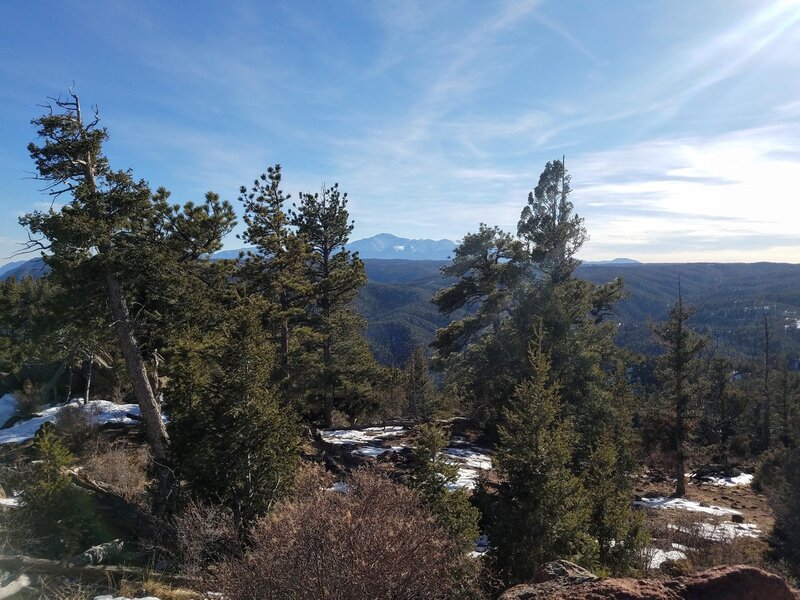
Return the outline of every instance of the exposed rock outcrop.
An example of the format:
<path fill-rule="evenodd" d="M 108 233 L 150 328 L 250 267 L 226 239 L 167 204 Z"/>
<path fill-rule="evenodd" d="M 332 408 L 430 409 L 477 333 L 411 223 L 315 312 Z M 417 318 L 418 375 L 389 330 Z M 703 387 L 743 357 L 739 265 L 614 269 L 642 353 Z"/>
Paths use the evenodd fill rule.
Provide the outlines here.
<path fill-rule="evenodd" d="M 528 583 L 516 586 L 508 590 L 501 596 L 501 600 L 686 600 L 800 600 L 800 592 L 791 589 L 783 579 L 758 568 L 743 565 L 718 567 L 690 575 L 668 580 L 642 580 L 619 578 L 599 579 L 584 569 L 565 561 L 555 561 L 541 566 L 532 580 Z"/>

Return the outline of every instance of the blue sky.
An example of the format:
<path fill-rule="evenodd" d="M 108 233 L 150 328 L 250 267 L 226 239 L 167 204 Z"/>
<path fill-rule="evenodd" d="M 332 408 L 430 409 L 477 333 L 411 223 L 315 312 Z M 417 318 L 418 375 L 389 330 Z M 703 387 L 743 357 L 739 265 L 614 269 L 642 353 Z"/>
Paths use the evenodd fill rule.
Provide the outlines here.
<path fill-rule="evenodd" d="M 624 256 L 646 261 L 800 261 L 800 1 L 718 0 L 436 2 L 430 1 L 228 2 L 14 1 L 0 1 L 0 262 L 5 262 L 26 236 L 15 220 L 24 212 L 50 205 L 34 180 L 26 147 L 34 132 L 30 122 L 46 97 L 61 93 L 74 81 L 84 103 L 97 104 L 112 138 L 106 148 L 113 165 L 171 190 L 175 201 L 200 200 L 209 188 L 235 202 L 239 185 L 250 181 L 272 163 L 282 163 L 286 192 L 313 191 L 336 181 L 349 193 L 355 239 L 386 231 L 405 237 L 459 238 L 483 222 L 514 230 L 520 212 L 546 161 L 564 155 L 573 178 L 573 201 L 591 236 L 580 256 L 591 260 Z M 242 245 L 232 236 L 226 247 Z"/>

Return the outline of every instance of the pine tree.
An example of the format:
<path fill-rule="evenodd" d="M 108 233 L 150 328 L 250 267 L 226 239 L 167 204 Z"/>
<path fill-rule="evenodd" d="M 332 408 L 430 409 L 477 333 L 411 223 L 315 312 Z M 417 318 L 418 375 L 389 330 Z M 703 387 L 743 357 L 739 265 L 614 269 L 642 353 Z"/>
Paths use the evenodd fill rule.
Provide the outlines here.
<path fill-rule="evenodd" d="M 169 465 L 168 436 L 161 418 L 160 404 L 149 376 L 142 345 L 137 339 L 137 323 L 130 311 L 130 302 L 150 286 L 150 297 L 162 297 L 191 275 L 192 267 L 221 246 L 220 238 L 236 224 L 232 207 L 210 193 L 202 205 L 186 204 L 182 207 L 168 204 L 168 192 L 160 188 L 154 195 L 145 181 L 135 181 L 129 171 L 113 171 L 102 151 L 103 144 L 108 138 L 107 130 L 100 128 L 96 108 L 92 121 L 85 121 L 78 97 L 71 91 L 67 100 L 57 99 L 46 115 L 34 120 L 42 145 L 31 143 L 28 149 L 37 166 L 38 176 L 54 196 L 68 195 L 69 199 L 60 210 L 38 211 L 26 215 L 19 220 L 35 237 L 30 247 L 40 247 L 54 279 L 72 294 L 73 299 L 107 313 L 116 333 L 116 342 L 125 360 L 127 373 L 143 418 L 147 441 L 152 453 L 159 485 L 157 496 L 160 509 L 169 509 L 175 498 L 175 485 Z"/>
<path fill-rule="evenodd" d="M 573 213 L 568 175 L 561 160 L 548 162 L 521 215 L 516 237 L 485 225 L 475 234 L 468 235 L 456 250 L 453 262 L 442 270 L 445 276 L 459 278 L 453 285 L 439 292 L 432 300 L 442 313 L 459 316 L 436 334 L 434 363 L 444 368 L 448 381 L 468 403 L 472 413 L 492 436 L 501 416 L 503 405 L 513 393 L 516 385 L 532 374 L 527 352 L 534 335 L 535 324 L 541 323 L 543 348 L 549 356 L 567 404 L 578 419 L 577 426 L 584 438 L 580 443 L 587 453 L 592 435 L 618 417 L 611 389 L 622 375 L 617 369 L 610 378 L 608 365 L 619 362 L 618 351 L 613 342 L 615 327 L 605 319 L 622 296 L 622 281 L 616 280 L 599 286 L 573 277 L 579 262 L 574 256 L 586 238 L 582 219 Z"/>
<path fill-rule="evenodd" d="M 687 320 L 692 316 L 692 310 L 684 304 L 681 290 L 679 285 L 678 298 L 669 311 L 668 320 L 654 328 L 654 332 L 667 349 L 663 361 L 663 378 L 666 384 L 666 393 L 671 400 L 674 408 L 674 434 L 676 490 L 674 496 L 681 497 L 686 494 L 685 468 L 685 447 L 687 436 L 687 415 L 693 395 L 693 384 L 692 377 L 697 355 L 704 345 L 704 340 L 696 336 L 687 325 Z"/>
<path fill-rule="evenodd" d="M 538 269 L 555 285 L 570 277 L 579 263 L 574 257 L 587 238 L 582 218 L 573 213 L 573 206 L 568 197 L 571 191 L 570 183 L 571 179 L 562 160 L 548 162 L 540 176 L 537 186 L 529 195 L 527 206 L 523 209 L 518 225 L 518 236 L 525 240 L 529 252 Z"/>
<path fill-rule="evenodd" d="M 32 463 L 30 472 L 21 489 L 19 514 L 15 515 L 12 527 L 17 529 L 16 536 L 28 551 L 33 550 L 55 558 L 70 556 L 99 541 L 98 536 L 103 535 L 99 517 L 94 511 L 91 499 L 86 493 L 74 487 L 66 470 L 73 463 L 73 456 L 53 432 L 53 428 L 45 426 L 36 438 L 34 447 L 37 460 Z"/>
<path fill-rule="evenodd" d="M 186 370 L 171 386 L 171 418 L 169 426 L 179 470 L 193 494 L 209 502 L 221 502 L 231 508 L 242 531 L 258 517 L 267 513 L 273 503 L 291 490 L 299 455 L 299 437 L 298 422 L 292 410 L 283 403 L 272 380 L 274 364 L 280 360 L 276 346 L 266 342 L 261 322 L 264 306 L 258 299 L 249 299 L 230 311 L 220 332 L 205 338 L 205 346 L 186 345 Z"/>
<path fill-rule="evenodd" d="M 526 447 L 521 430 L 526 419 L 544 431 L 558 431 L 541 450 L 547 457 L 531 456 L 526 461 L 548 466 L 518 470 L 511 494 L 502 494 L 496 505 L 488 499 L 492 515 L 510 511 L 516 515 L 498 522 L 497 536 L 511 535 L 523 547 L 533 536 L 521 542 L 512 524 L 515 519 L 545 528 L 508 498 L 522 498 L 516 490 L 553 485 L 530 502 L 543 503 L 542 514 L 547 515 L 555 499 L 581 477 L 606 476 L 602 493 L 586 494 L 580 506 L 575 506 L 568 535 L 591 560 L 595 550 L 585 548 L 599 543 L 599 557 L 604 567 L 617 572 L 624 571 L 633 554 L 608 551 L 619 542 L 635 549 L 639 528 L 635 517 L 629 509 L 631 494 L 630 475 L 637 467 L 630 455 L 632 398 L 624 358 L 614 343 L 615 325 L 607 319 L 624 293 L 620 279 L 599 286 L 574 277 L 579 261 L 574 257 L 588 236 L 569 199 L 570 180 L 562 161 L 548 162 L 520 217 L 516 237 L 482 224 L 478 233 L 466 236 L 451 265 L 442 272 L 459 280 L 433 298 L 441 311 L 458 317 L 436 334 L 434 363 L 444 368 L 447 384 L 464 400 L 489 437 L 497 437 L 504 448 Z M 530 574 L 531 564 L 549 552 L 546 538 L 533 551 L 536 558 L 506 554 L 498 562 L 501 569 L 520 578 Z M 540 473 L 560 468 L 566 485 Z M 542 403 L 542 414 L 530 409 L 531 397 Z M 546 357 L 547 373 L 542 373 L 541 357 Z M 535 360 L 530 360 L 530 347 L 536 348 Z M 509 431 L 516 431 L 519 439 L 509 437 Z M 597 440 L 603 440 L 602 453 Z"/>
<path fill-rule="evenodd" d="M 589 533 L 590 509 L 586 501 L 586 493 L 581 481 L 571 470 L 572 452 L 575 436 L 571 420 L 562 416 L 563 403 L 558 384 L 553 381 L 549 360 L 540 348 L 531 353 L 532 377 L 520 384 L 504 412 L 504 418 L 499 430 L 499 442 L 496 455 L 497 468 L 504 478 L 498 497 L 489 510 L 487 532 L 492 543 L 491 560 L 499 576 L 508 584 L 527 580 L 538 566 L 550 560 L 566 559 L 589 565 L 596 559 L 597 548 Z"/>
<path fill-rule="evenodd" d="M 278 341 L 280 350 L 280 360 L 276 378 L 286 386 L 286 380 L 293 369 L 291 355 L 297 352 L 307 334 L 307 307 L 312 298 L 312 286 L 307 275 L 307 267 L 310 260 L 310 249 L 305 239 L 291 228 L 285 205 L 290 197 L 280 189 L 281 177 L 281 166 L 276 164 L 255 180 L 250 190 L 242 185 L 240 200 L 246 208 L 243 219 L 247 227 L 241 239 L 256 246 L 256 252 L 248 251 L 239 274 L 246 284 L 246 294 L 258 294 L 265 299 L 264 323 L 274 339 Z"/>
<path fill-rule="evenodd" d="M 447 445 L 447 439 L 441 429 L 431 424 L 426 424 L 419 427 L 413 451 L 413 462 L 410 479 L 412 487 L 418 489 L 424 501 L 434 515 L 438 525 L 465 551 L 473 547 L 480 532 L 478 526 L 479 511 L 470 503 L 468 494 L 464 489 L 453 486 L 458 477 L 458 467 L 448 462 L 442 453 Z"/>
<path fill-rule="evenodd" d="M 633 487 L 629 475 L 630 469 L 626 464 L 625 456 L 620 456 L 618 442 L 610 431 L 606 430 L 601 433 L 590 456 L 587 468 L 582 477 L 586 491 L 590 512 L 588 532 L 598 543 L 600 564 L 615 575 L 628 574 L 639 552 L 648 540 L 642 516 L 634 512 L 631 502 Z"/>
<path fill-rule="evenodd" d="M 311 402 L 321 409 L 325 426 L 332 426 L 334 408 L 344 408 L 353 416 L 371 404 L 371 381 L 376 377 L 377 367 L 366 342 L 361 335 L 362 321 L 349 306 L 366 280 L 363 262 L 345 248 L 353 228 L 347 209 L 347 194 L 339 192 L 338 183 L 315 194 L 301 193 L 299 206 L 295 205 L 290 213 L 291 223 L 311 248 L 307 275 L 312 288 L 309 324 L 314 333 L 307 344 L 313 351 L 302 368 L 306 375 L 305 385 L 314 397 Z"/>
<path fill-rule="evenodd" d="M 421 348 L 416 347 L 412 352 L 404 369 L 404 382 L 406 402 L 406 413 L 412 418 L 418 421 L 429 421 L 434 415 L 438 407 L 437 391 L 434 382 L 429 373 L 425 356 Z"/>

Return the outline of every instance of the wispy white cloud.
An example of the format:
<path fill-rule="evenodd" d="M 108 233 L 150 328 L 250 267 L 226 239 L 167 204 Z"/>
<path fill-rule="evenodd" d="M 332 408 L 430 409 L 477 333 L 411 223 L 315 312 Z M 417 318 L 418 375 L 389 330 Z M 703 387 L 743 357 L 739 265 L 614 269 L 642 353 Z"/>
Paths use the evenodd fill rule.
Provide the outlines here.
<path fill-rule="evenodd" d="M 790 200 L 790 192 L 800 171 L 800 152 L 794 150 L 800 140 L 800 128 L 765 127 L 706 137 L 661 139 L 625 146 L 613 150 L 576 157 L 573 163 L 576 208 L 585 216 L 592 239 L 586 247 L 586 254 L 593 256 L 634 252 L 643 259 L 660 261 L 685 260 L 688 253 L 696 260 L 718 260 L 720 256 L 737 256 L 741 260 L 754 260 L 782 252 L 783 261 L 800 262 L 800 236 L 796 236 L 796 225 L 800 220 L 800 205 Z"/>

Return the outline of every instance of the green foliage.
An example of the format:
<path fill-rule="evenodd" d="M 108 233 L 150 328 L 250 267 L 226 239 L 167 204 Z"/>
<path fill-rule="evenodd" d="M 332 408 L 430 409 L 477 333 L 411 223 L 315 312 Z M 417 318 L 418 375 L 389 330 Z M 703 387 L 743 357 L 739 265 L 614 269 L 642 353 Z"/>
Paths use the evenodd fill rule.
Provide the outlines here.
<path fill-rule="evenodd" d="M 404 382 L 406 402 L 406 414 L 417 421 L 428 421 L 433 417 L 438 408 L 438 396 L 436 388 L 428 370 L 427 361 L 421 348 L 416 347 L 404 368 Z"/>
<path fill-rule="evenodd" d="M 291 229 L 288 216 L 284 211 L 284 206 L 289 197 L 280 189 L 281 175 L 280 164 L 270 168 L 255 181 L 249 191 L 242 185 L 240 200 L 245 207 L 244 221 L 247 227 L 241 239 L 257 247 L 256 252 L 248 251 L 238 275 L 243 280 L 246 294 L 258 294 L 264 301 L 263 321 L 267 332 L 279 347 L 280 357 L 274 379 L 282 383 L 283 389 L 288 389 L 288 380 L 297 373 L 297 356 L 312 333 L 309 329 L 307 308 L 312 299 L 312 284 L 308 277 L 307 265 L 310 259 L 311 249 L 305 238 Z"/>
<path fill-rule="evenodd" d="M 208 256 L 221 248 L 221 238 L 236 225 L 232 206 L 210 191 L 202 204 L 170 205 L 168 191 L 160 187 L 154 194 L 146 180 L 135 180 L 130 170 L 113 171 L 101 147 L 108 137 L 106 130 L 98 127 L 97 110 L 92 121 L 84 120 L 78 96 L 71 91 L 68 99 L 57 99 L 47 114 L 33 121 L 40 141 L 27 147 L 38 168 L 38 179 L 45 182 L 52 195 L 67 199 L 59 210 L 35 211 L 20 218 L 20 223 L 31 232 L 30 249 L 42 248 L 44 261 L 51 269 L 50 277 L 62 287 L 74 310 L 99 317 L 114 329 L 116 344 L 124 357 L 127 373 L 144 421 L 147 440 L 153 455 L 158 487 L 156 509 L 168 510 L 175 495 L 173 475 L 168 465 L 168 439 L 161 417 L 158 399 L 158 347 L 171 332 L 203 312 L 204 304 L 194 305 L 194 301 L 204 296 L 197 291 L 226 280 L 224 263 L 212 264 Z M 132 304 L 140 308 L 135 316 L 130 315 Z M 150 373 L 144 357 L 152 358 Z"/>
<path fill-rule="evenodd" d="M 457 278 L 456 283 L 434 295 L 433 301 L 445 315 L 461 310 L 465 314 L 437 332 L 435 363 L 444 368 L 448 381 L 468 403 L 474 417 L 493 435 L 505 404 L 513 394 L 516 386 L 532 374 L 527 354 L 534 335 L 535 323 L 541 323 L 543 348 L 550 357 L 565 400 L 581 421 L 576 424 L 582 435 L 591 436 L 584 424 L 592 423 L 608 424 L 615 416 L 609 405 L 608 365 L 616 360 L 617 351 L 613 344 L 614 326 L 603 322 L 622 295 L 621 280 L 598 286 L 575 278 L 573 274 L 579 263 L 574 257 L 586 237 L 581 219 L 572 213 L 572 206 L 568 199 L 569 179 L 560 160 L 547 164 L 521 215 L 516 237 L 483 224 L 477 233 L 467 235 L 456 250 L 453 262 L 441 270 L 445 276 Z"/>
<path fill-rule="evenodd" d="M 273 502 L 291 490 L 298 459 L 299 430 L 293 407 L 281 402 L 271 378 L 277 357 L 274 347 L 266 342 L 260 319 L 264 306 L 255 300 L 245 300 L 242 305 L 231 310 L 220 332 L 198 340 L 199 345 L 188 339 L 184 345 L 187 370 L 177 376 L 170 389 L 170 435 L 180 474 L 196 497 L 212 502 L 221 502 L 232 509 L 238 526 L 244 528 L 256 518 L 267 513 Z"/>
<path fill-rule="evenodd" d="M 632 484 L 624 456 L 620 456 L 618 442 L 609 431 L 603 431 L 599 437 L 596 445 L 590 457 L 588 466 L 582 477 L 591 511 L 588 531 L 599 544 L 599 563 L 614 575 L 624 575 L 629 573 L 641 549 L 648 541 L 642 514 L 634 512 L 631 504 Z"/>
<path fill-rule="evenodd" d="M 508 584 L 527 580 L 541 563 L 560 558 L 590 565 L 597 559 L 597 543 L 589 536 L 590 508 L 584 486 L 571 469 L 572 456 L 571 449 L 576 439 L 571 420 L 561 415 L 562 405 L 559 386 L 553 381 L 549 360 L 540 349 L 530 355 L 534 375 L 518 386 L 514 396 L 504 411 L 504 419 L 499 431 L 499 444 L 495 458 L 498 470 L 504 477 L 498 495 L 487 508 L 487 533 L 493 545 L 489 557 L 499 577 Z"/>
<path fill-rule="evenodd" d="M 691 403 L 696 402 L 698 388 L 696 372 L 698 366 L 697 357 L 706 341 L 698 336 L 686 325 L 693 311 L 684 305 L 682 295 L 679 288 L 678 299 L 670 308 L 667 321 L 654 326 L 654 332 L 667 349 L 660 361 L 660 379 L 663 385 L 662 391 L 669 400 L 674 412 L 674 444 L 675 458 L 676 496 L 683 496 L 685 492 L 685 447 L 688 431 L 688 413 Z"/>
<path fill-rule="evenodd" d="M 471 503 L 467 492 L 460 488 L 450 491 L 449 486 L 455 482 L 458 476 L 458 468 L 446 461 L 441 452 L 447 445 L 447 438 L 441 429 L 431 424 L 420 425 L 413 452 L 413 463 L 410 480 L 412 487 L 418 489 L 424 502 L 434 515 L 437 523 L 451 537 L 458 547 L 466 551 L 472 547 L 480 532 L 478 525 L 479 512 Z"/>
<path fill-rule="evenodd" d="M 27 550 L 58 558 L 74 555 L 100 540 L 102 534 L 98 517 L 95 513 L 91 498 L 85 492 L 71 486 L 71 477 L 65 472 L 74 458 L 49 427 L 45 427 L 36 439 L 35 449 L 37 460 L 30 466 L 30 477 L 26 479 L 20 493 L 19 517 L 16 521 L 17 536 L 25 545 Z"/>
<path fill-rule="evenodd" d="M 525 240 L 532 259 L 542 273 L 555 285 L 570 276 L 579 263 L 573 256 L 580 249 L 587 237 L 582 218 L 573 213 L 573 206 L 569 199 L 571 177 L 568 175 L 563 161 L 556 160 L 547 163 L 534 190 L 529 194 L 527 206 L 522 211 L 518 225 L 518 236 Z"/>
<path fill-rule="evenodd" d="M 351 307 L 359 288 L 366 282 L 363 262 L 345 249 L 353 227 L 347 208 L 347 194 L 339 191 L 338 184 L 314 194 L 301 193 L 299 205 L 294 205 L 290 213 L 290 222 L 310 249 L 306 274 L 311 291 L 307 322 L 312 333 L 305 343 L 305 352 L 298 370 L 303 375 L 295 383 L 305 391 L 306 400 L 313 412 L 321 413 L 325 426 L 331 426 L 334 409 L 343 410 L 352 418 L 374 409 L 375 396 L 373 387 L 380 377 L 380 371 L 362 335 L 363 323 Z"/>
<path fill-rule="evenodd" d="M 785 562 L 794 577 L 800 577 L 800 449 L 771 450 L 767 461 L 758 476 L 759 484 L 767 493 L 770 505 L 775 515 L 773 550 L 777 558 Z"/>

